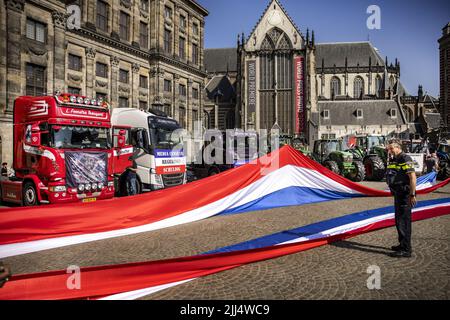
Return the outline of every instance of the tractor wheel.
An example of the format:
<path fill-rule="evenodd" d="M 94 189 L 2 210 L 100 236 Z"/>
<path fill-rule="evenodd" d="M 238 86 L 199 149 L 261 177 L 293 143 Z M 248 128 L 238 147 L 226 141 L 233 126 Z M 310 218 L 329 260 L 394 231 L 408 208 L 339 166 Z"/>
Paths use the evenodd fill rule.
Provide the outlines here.
<path fill-rule="evenodd" d="M 330 170 L 337 174 L 340 174 L 340 170 L 337 163 L 334 161 L 327 161 L 324 163 L 324 167 L 325 167 Z"/>
<path fill-rule="evenodd" d="M 366 176 L 367 180 L 374 181 L 380 181 L 384 178 L 385 174 L 385 166 L 383 161 L 380 157 L 376 156 L 372 156 L 374 157 L 368 157 L 364 160 L 364 164 Z"/>
<path fill-rule="evenodd" d="M 364 180 L 365 176 L 365 169 L 363 163 L 360 161 L 354 161 L 353 164 L 355 168 L 355 169 L 349 172 L 348 177 L 351 180 L 355 182 L 360 182 Z"/>
<path fill-rule="evenodd" d="M 437 179 L 443 181 L 449 178 L 450 178 L 450 166 L 447 164 L 440 169 L 438 173 Z"/>
<path fill-rule="evenodd" d="M 23 206 L 34 206 L 38 204 L 38 198 L 36 190 L 34 183 L 30 182 L 25 182 L 23 188 L 22 200 Z"/>

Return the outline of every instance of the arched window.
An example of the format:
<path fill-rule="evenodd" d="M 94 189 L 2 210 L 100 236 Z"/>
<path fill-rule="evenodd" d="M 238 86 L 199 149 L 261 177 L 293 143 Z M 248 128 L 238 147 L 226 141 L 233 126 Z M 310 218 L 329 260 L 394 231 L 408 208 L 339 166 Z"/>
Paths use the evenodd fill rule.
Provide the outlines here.
<path fill-rule="evenodd" d="M 275 48 L 275 47 L 271 39 L 267 36 L 266 37 L 263 41 L 261 45 L 261 50 L 274 50 Z"/>
<path fill-rule="evenodd" d="M 283 35 L 285 36 L 281 37 L 277 45 L 277 49 L 291 49 L 292 47 L 291 43 L 287 35 Z"/>
<path fill-rule="evenodd" d="M 353 94 L 354 98 L 360 98 L 363 96 L 364 92 L 364 80 L 359 76 L 357 76 L 354 81 L 354 92 Z"/>
<path fill-rule="evenodd" d="M 390 76 L 389 82 L 390 84 L 390 89 L 393 90 L 395 85 L 395 80 L 394 76 Z"/>
<path fill-rule="evenodd" d="M 380 97 L 382 94 L 382 79 L 378 74 L 375 81 L 376 88 L 376 92 L 375 93 L 377 97 Z"/>
<path fill-rule="evenodd" d="M 259 120 L 261 128 L 271 128 L 275 123 L 282 128 L 283 132 L 295 132 L 293 117 L 295 113 L 293 94 L 295 89 L 294 84 L 293 44 L 288 35 L 278 28 L 274 28 L 268 31 L 261 45 L 258 56 L 259 62 L 259 97 L 260 105 Z M 233 111 L 230 115 L 230 123 L 227 123 L 227 128 L 231 123 L 231 117 L 235 115 Z M 239 120 L 234 119 L 235 122 Z"/>
<path fill-rule="evenodd" d="M 204 111 L 203 114 L 203 125 L 205 128 L 206 129 L 210 129 L 210 116 L 208 112 L 206 111 Z"/>
<path fill-rule="evenodd" d="M 338 77 L 334 77 L 331 79 L 330 86 L 330 95 L 331 97 L 341 95 L 341 87 L 340 80 Z"/>
<path fill-rule="evenodd" d="M 413 122 L 413 112 L 408 106 L 404 105 L 403 107 L 403 111 L 408 122 Z"/>

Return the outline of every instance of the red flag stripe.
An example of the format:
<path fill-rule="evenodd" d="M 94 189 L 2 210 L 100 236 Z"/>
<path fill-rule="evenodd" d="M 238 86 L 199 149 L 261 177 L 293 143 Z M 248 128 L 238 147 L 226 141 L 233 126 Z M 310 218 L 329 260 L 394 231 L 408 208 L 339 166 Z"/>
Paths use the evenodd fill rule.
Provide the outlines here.
<path fill-rule="evenodd" d="M 244 251 L 187 257 L 158 261 L 106 266 L 89 267 L 81 269 L 81 290 L 68 290 L 66 283 L 70 275 L 64 270 L 50 272 L 13 276 L 0 292 L 0 299 L 94 299 L 118 293 L 156 286 L 204 276 L 230 269 L 246 264 L 266 260 L 307 250 L 330 243 L 394 225 L 394 219 L 388 219 L 370 225 L 341 234 L 321 239 Z M 439 207 L 417 211 L 413 215 L 413 222 L 443 215 L 450 214 L 450 205 L 444 205 Z"/>

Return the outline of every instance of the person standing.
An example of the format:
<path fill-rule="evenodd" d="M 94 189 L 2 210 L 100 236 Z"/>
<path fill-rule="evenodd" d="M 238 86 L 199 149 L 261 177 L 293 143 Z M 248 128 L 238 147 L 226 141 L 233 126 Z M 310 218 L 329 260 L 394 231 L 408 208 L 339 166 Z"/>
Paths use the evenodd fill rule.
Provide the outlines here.
<path fill-rule="evenodd" d="M 416 175 L 414 167 L 414 163 L 411 157 L 403 153 L 400 140 L 394 139 L 389 141 L 387 149 L 392 158 L 387 168 L 386 179 L 388 185 L 394 197 L 395 209 L 395 219 L 398 236 L 399 244 L 390 248 L 395 252 L 390 255 L 393 257 L 403 257 L 407 258 L 411 257 L 412 249 L 411 243 L 412 225 L 412 218 L 411 220 L 412 209 L 416 204 Z"/>
<path fill-rule="evenodd" d="M 1 172 L 1 176 L 4 177 L 8 177 L 8 171 L 7 164 L 8 163 L 4 162 L 2 164 Z"/>
<path fill-rule="evenodd" d="M 436 172 L 440 171 L 439 170 L 439 164 L 438 166 L 439 160 L 436 153 L 434 151 L 428 156 L 427 157 L 426 161 L 427 173 Z"/>
<path fill-rule="evenodd" d="M 133 195 L 137 195 L 139 192 L 137 174 L 137 163 L 136 161 L 139 157 L 140 149 L 136 148 L 133 149 L 133 153 L 129 158 L 129 159 L 132 163 L 132 164 L 128 169 L 127 167 L 126 188 L 127 196 Z"/>

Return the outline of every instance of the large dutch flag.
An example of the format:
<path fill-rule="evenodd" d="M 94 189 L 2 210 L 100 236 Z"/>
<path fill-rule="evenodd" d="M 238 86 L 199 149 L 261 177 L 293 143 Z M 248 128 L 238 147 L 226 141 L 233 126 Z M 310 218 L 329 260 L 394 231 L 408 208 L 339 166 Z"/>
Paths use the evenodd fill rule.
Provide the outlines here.
<path fill-rule="evenodd" d="M 103 201 L 87 204 L 52 205 L 26 208 L 14 208 L 2 210 L 0 216 L 0 258 L 7 257 L 54 248 L 155 230 L 195 221 L 221 214 L 234 214 L 257 210 L 365 196 L 391 196 L 388 191 L 375 190 L 350 181 L 332 172 L 288 146 L 286 146 L 250 163 L 215 176 L 174 188 L 136 196 Z M 419 194 L 431 192 L 447 184 L 450 180 L 434 185 L 435 173 L 421 178 L 417 189 Z"/>
<path fill-rule="evenodd" d="M 82 284 L 78 290 L 68 290 L 67 283 L 69 276 L 66 270 L 62 270 L 40 273 L 13 276 L 4 288 L 0 290 L 0 300 L 5 299 L 90 299 L 127 300 L 139 298 L 198 278 L 238 267 L 247 264 L 283 256 L 311 249 L 334 242 L 395 225 L 393 207 L 386 207 L 352 214 L 277 233 L 198 255 L 165 260 L 124 264 L 120 265 L 89 267 L 81 269 Z M 412 220 L 416 221 L 450 214 L 450 198 L 420 202 L 413 211 Z"/>

